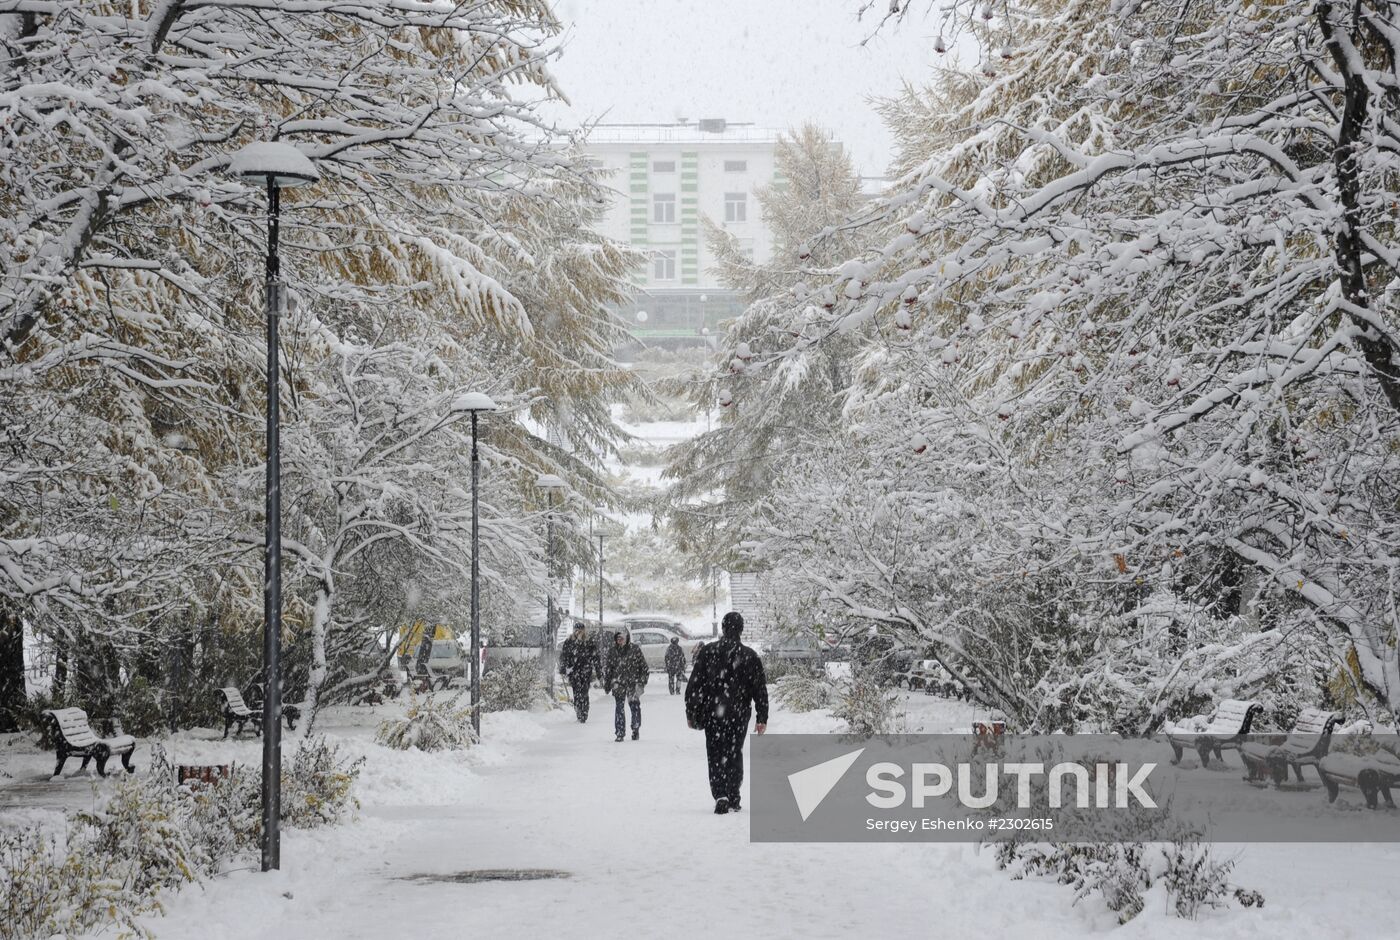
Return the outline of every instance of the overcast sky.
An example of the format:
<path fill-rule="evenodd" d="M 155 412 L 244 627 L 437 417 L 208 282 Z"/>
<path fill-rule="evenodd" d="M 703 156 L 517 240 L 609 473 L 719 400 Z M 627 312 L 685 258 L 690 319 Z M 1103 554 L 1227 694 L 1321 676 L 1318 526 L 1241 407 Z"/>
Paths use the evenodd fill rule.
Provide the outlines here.
<path fill-rule="evenodd" d="M 831 129 L 851 152 L 862 175 L 883 175 L 891 154 L 891 139 L 868 99 L 895 93 L 904 79 L 923 84 L 937 56 L 931 49 L 937 30 L 934 22 L 916 19 L 887 27 L 862 48 L 861 43 L 873 30 L 873 21 L 854 19 L 860 0 L 556 0 L 555 9 L 568 28 L 563 54 L 554 71 L 582 120 L 605 115 L 608 122 L 643 122 L 720 117 L 784 130 L 810 120 Z"/>

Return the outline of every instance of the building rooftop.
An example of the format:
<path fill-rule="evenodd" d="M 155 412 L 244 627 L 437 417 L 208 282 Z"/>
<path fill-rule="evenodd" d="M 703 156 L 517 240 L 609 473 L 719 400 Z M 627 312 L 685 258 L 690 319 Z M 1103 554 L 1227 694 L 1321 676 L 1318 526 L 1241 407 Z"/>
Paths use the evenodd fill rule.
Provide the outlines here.
<path fill-rule="evenodd" d="M 588 137 L 591 144 L 672 143 L 772 143 L 783 132 L 778 129 L 760 127 L 752 123 L 734 123 L 721 118 L 712 118 L 695 121 L 680 121 L 668 123 L 600 123 L 595 125 Z"/>

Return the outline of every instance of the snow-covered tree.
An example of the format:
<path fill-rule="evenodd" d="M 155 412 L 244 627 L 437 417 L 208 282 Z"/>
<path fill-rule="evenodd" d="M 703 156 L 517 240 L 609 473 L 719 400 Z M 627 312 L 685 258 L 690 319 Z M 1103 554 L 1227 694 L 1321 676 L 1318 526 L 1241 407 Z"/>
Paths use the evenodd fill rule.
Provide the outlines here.
<path fill-rule="evenodd" d="M 706 234 L 717 261 L 717 272 L 726 286 L 742 292 L 748 304 L 743 314 L 725 329 L 716 351 L 717 371 L 689 379 L 685 389 L 699 409 L 713 411 L 718 406 L 717 426 L 674 449 L 665 475 L 676 482 L 667 492 L 667 510 L 680 544 L 713 564 L 736 565 L 735 547 L 751 538 L 793 462 L 819 438 L 830 434 L 840 421 L 838 396 L 848 383 L 850 344 L 832 343 L 794 369 L 750 370 L 750 363 L 786 348 L 800 327 L 788 322 L 787 300 L 801 295 L 811 306 L 806 314 L 815 320 L 818 306 L 837 303 L 833 291 L 811 291 L 803 283 L 812 264 L 837 261 L 855 248 L 855 238 L 835 235 L 815 250 L 810 243 L 818 234 L 848 219 L 863 205 L 860 182 L 848 154 L 819 127 L 807 125 L 777 139 L 773 156 L 782 181 L 758 188 L 756 196 L 773 239 L 772 259 L 758 265 L 743 254 L 733 236 L 706 219 Z"/>
<path fill-rule="evenodd" d="M 288 558 L 303 563 L 288 586 L 289 626 L 311 625 L 313 670 L 328 627 L 370 623 L 384 610 L 336 610 L 336 595 L 359 601 L 375 593 L 346 587 L 361 560 L 393 543 L 404 552 L 395 570 L 454 580 L 469 561 L 452 531 L 462 513 L 465 443 L 449 404 L 462 389 L 490 389 L 510 406 L 489 425 L 493 497 L 484 531 L 505 540 L 483 570 L 503 588 L 526 577 L 530 542 L 520 531 L 536 472 L 559 472 L 596 503 L 608 498 L 589 461 L 614 439 L 605 400 L 631 381 L 606 355 L 618 328 L 600 308 L 626 291 L 630 254 L 591 232 L 601 206 L 599 183 L 534 112 L 555 91 L 545 65 L 557 25 L 545 2 L 504 0 L 464 5 L 354 1 L 275 5 L 241 2 L 15 2 L 0 2 L 0 201 L 7 235 L 0 253 L 0 396 L 7 414 L 0 577 L 7 625 L 21 620 L 57 639 L 60 620 L 91 640 L 150 647 L 154 621 L 165 610 L 245 631 L 260 620 L 258 468 L 262 462 L 262 269 L 264 192 L 228 175 L 229 157 L 251 138 L 290 141 L 319 164 L 321 183 L 283 196 L 283 270 L 300 303 L 284 325 L 283 409 L 288 460 Z M 547 417 L 572 431 L 576 454 L 555 449 L 514 419 Z"/>
<path fill-rule="evenodd" d="M 824 345 L 866 335 L 842 399 L 861 477 L 849 492 L 857 507 L 883 492 L 920 525 L 899 528 L 901 565 L 878 552 L 880 533 L 827 536 L 836 543 L 803 556 L 780 540 L 810 538 L 796 499 L 780 510 L 767 548 L 824 585 L 828 598 L 949 652 L 1022 721 L 1053 725 L 1066 695 L 1108 697 L 1090 716 L 1142 728 L 1178 699 L 1303 682 L 1302 697 L 1324 695 L 1318 673 L 1333 670 L 1387 712 L 1400 704 L 1394 593 L 1396 382 L 1396 122 L 1395 2 L 1170 3 L 1049 0 L 1017 5 L 953 3 L 942 10 L 944 35 L 972 31 L 980 56 L 885 105 L 903 148 L 891 192 L 838 232 L 880 231 L 878 245 L 823 273 L 839 302 L 785 349 L 750 366 L 773 372 L 813 368 Z M 1025 649 L 1061 640 L 1104 651 L 1064 672 Z M 944 537 L 917 550 L 932 506 L 951 520 Z M 877 473 L 876 456 L 920 454 L 907 470 Z M 803 325 L 804 300 L 788 298 L 785 322 Z M 996 604 L 968 583 L 984 579 Z M 839 454 L 817 474 L 833 478 Z M 1023 654 L 1019 670 L 996 662 Z M 1311 675 L 1281 676 L 1286 663 Z"/>

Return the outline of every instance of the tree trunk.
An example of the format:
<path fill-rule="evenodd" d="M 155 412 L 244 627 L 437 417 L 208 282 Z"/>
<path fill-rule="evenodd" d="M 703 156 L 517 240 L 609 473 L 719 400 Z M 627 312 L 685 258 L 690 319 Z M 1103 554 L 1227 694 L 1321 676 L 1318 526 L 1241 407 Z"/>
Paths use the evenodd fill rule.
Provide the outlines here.
<path fill-rule="evenodd" d="M 18 606 L 8 599 L 0 602 L 0 734 L 20 731 L 20 717 L 27 706 L 24 660 L 23 625 Z"/>
<path fill-rule="evenodd" d="M 320 583 L 316 593 L 311 624 L 311 660 L 308 671 L 306 694 L 303 706 L 306 719 L 306 735 L 310 734 L 316 718 L 319 700 L 319 689 L 324 684 L 327 674 L 326 649 L 326 637 L 334 596 L 334 586 L 328 574 Z"/>
<path fill-rule="evenodd" d="M 1342 212 L 1335 235 L 1335 257 L 1339 270 L 1339 280 L 1348 315 L 1360 331 L 1357 344 L 1374 373 L 1391 408 L 1400 413 L 1400 366 L 1392 340 L 1374 326 L 1369 315 L 1375 313 L 1369 296 L 1362 240 L 1362 196 L 1357 149 L 1368 145 L 1364 138 L 1371 97 L 1367 76 L 1357 72 L 1355 64 L 1360 54 L 1356 43 L 1359 26 L 1354 13 L 1349 23 L 1343 21 L 1346 14 L 1336 15 L 1332 0 L 1321 0 L 1317 7 L 1317 14 L 1326 45 L 1343 80 L 1343 106 L 1333 158 L 1337 181 L 1338 197 Z"/>

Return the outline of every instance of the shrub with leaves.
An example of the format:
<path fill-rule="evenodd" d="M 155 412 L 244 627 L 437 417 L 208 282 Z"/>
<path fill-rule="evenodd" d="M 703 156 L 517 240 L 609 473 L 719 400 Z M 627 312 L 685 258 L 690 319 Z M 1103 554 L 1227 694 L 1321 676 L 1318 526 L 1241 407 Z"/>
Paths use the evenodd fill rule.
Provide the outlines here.
<path fill-rule="evenodd" d="M 177 786 L 174 769 L 160 746 L 153 748 L 148 774 L 117 779 L 115 792 L 91 811 L 70 815 L 65 832 L 0 832 L 0 940 L 27 940 L 76 935 L 112 925 L 133 936 L 152 935 L 136 921 L 139 916 L 161 910 L 161 893 L 204 879 L 255 854 L 261 834 L 260 801 L 261 776 L 256 766 L 211 786 Z M 352 793 L 362 760 L 346 759 L 337 747 L 319 738 L 302 741 L 283 771 L 282 821 L 291 828 L 310 828 L 338 823 L 359 806 Z"/>
<path fill-rule="evenodd" d="M 114 795 L 91 812 L 79 813 L 71 843 L 92 855 L 108 861 L 103 875 L 137 897 L 151 896 L 165 889 L 176 889 L 214 870 L 214 862 L 207 853 L 206 846 L 191 836 L 189 824 L 200 809 L 185 798 L 170 779 L 153 775 L 143 780 L 119 779 Z"/>
<path fill-rule="evenodd" d="M 1014 879 L 1045 875 L 1073 888 L 1076 903 L 1097 893 L 1109 910 L 1117 914 L 1120 923 L 1127 923 L 1143 910 L 1145 893 L 1157 882 L 1162 882 L 1177 916 L 1194 919 L 1203 908 L 1221 906 L 1232 893 L 1242 906 L 1262 906 L 1263 898 L 1256 892 L 1235 888 L 1228 880 L 1234 861 L 1214 858 L 1209 845 L 1198 842 L 1198 836 L 1186 834 L 1165 843 L 1124 842 L 1031 844 L 1011 842 L 1000 843 L 995 851 L 998 867 L 1012 871 Z"/>
<path fill-rule="evenodd" d="M 470 706 L 459 705 L 460 693 L 448 699 L 440 699 L 430 695 L 415 699 L 403 716 L 387 719 L 380 724 L 376 732 L 376 740 L 386 746 L 401 750 L 416 748 L 423 751 L 464 750 L 477 742 L 472 726 Z"/>
<path fill-rule="evenodd" d="M 289 766 L 284 768 L 282 784 L 283 793 L 281 818 L 286 824 L 295 828 L 316 828 L 340 823 L 359 808 L 359 802 L 353 795 L 353 788 L 364 762 L 364 757 L 351 759 L 343 755 L 339 745 L 328 743 L 324 737 L 301 740 Z"/>
<path fill-rule="evenodd" d="M 514 660 L 501 663 L 481 677 L 481 692 L 484 711 L 528 710 L 548 700 L 539 665 L 536 660 Z"/>
<path fill-rule="evenodd" d="M 1216 858 L 1198 829 L 1139 806 L 1107 818 L 1100 814 L 1092 816 L 1093 825 L 1076 826 L 1074 817 L 1096 811 L 1071 807 L 1051 810 L 1045 778 L 1032 783 L 1028 811 L 1031 816 L 1054 817 L 1068 823 L 1069 830 L 1094 831 L 1099 842 L 1029 842 L 1026 835 L 996 844 L 995 856 L 998 867 L 1011 871 L 1013 878 L 1049 877 L 1074 889 L 1076 903 L 1097 894 L 1122 924 L 1129 922 L 1143 910 L 1146 892 L 1160 882 L 1177 916 L 1194 919 L 1203 908 L 1222 906 L 1232 892 L 1242 906 L 1263 906 L 1260 894 L 1235 887 L 1228 881 L 1234 862 Z M 988 813 L 998 815 L 1014 811 L 1011 793 L 1003 791 Z M 1036 758 L 1047 767 L 1067 759 L 1057 746 L 1037 754 Z M 1081 759 L 1091 767 L 1108 763 L 1091 755 Z"/>
<path fill-rule="evenodd" d="M 783 676 L 774 685 L 773 695 L 777 702 L 793 712 L 806 712 L 830 707 L 836 699 L 837 691 L 832 682 L 823 676 L 807 672 L 794 672 Z"/>
<path fill-rule="evenodd" d="M 13 830 L 0 832 L 0 940 L 39 940 L 56 936 L 76 936 L 106 925 L 145 938 L 151 934 L 136 922 L 137 917 L 155 907 L 151 899 L 132 895 L 102 870 L 107 860 L 83 849 L 71 850 L 67 839 L 59 834 L 34 830 Z"/>
<path fill-rule="evenodd" d="M 878 734 L 894 733 L 899 730 L 903 717 L 902 713 L 897 712 L 898 694 L 877 682 L 867 674 L 859 672 L 837 686 L 834 715 L 846 721 L 850 733 L 867 737 Z"/>

